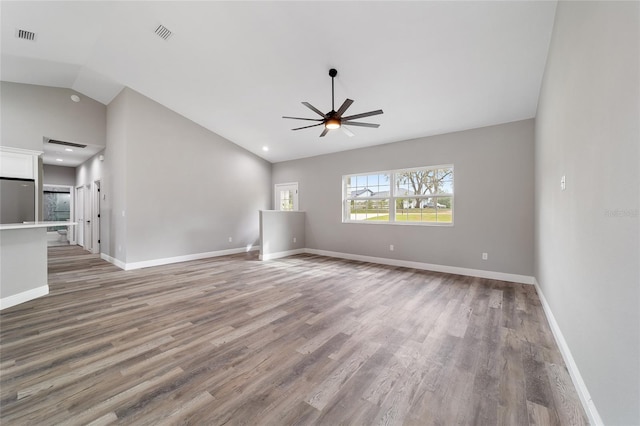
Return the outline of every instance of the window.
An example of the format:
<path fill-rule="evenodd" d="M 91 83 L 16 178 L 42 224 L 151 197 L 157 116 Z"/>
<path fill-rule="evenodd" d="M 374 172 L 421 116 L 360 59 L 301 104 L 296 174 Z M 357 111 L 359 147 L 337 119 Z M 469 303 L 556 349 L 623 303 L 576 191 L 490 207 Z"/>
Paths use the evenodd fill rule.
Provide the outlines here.
<path fill-rule="evenodd" d="M 377 173 L 365 175 L 353 175 L 344 177 L 345 187 L 345 214 L 346 221 L 366 221 L 389 222 L 390 216 L 390 181 L 391 175 L 387 173 Z"/>
<path fill-rule="evenodd" d="M 343 176 L 343 222 L 382 223 L 421 224 L 453 224 L 453 165 L 423 167 L 365 174 Z"/>

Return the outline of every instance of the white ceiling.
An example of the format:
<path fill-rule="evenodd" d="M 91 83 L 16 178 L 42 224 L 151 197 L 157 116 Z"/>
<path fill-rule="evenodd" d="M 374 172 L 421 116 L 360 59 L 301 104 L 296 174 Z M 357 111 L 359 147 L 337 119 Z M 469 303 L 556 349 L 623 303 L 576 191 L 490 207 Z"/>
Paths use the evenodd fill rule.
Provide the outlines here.
<path fill-rule="evenodd" d="M 149 1 L 132 2 L 76 1 L 15 2 L 1 1 L 1 80 L 70 88 L 106 104 L 126 85 L 271 162 L 275 162 L 513 121 L 534 117 L 555 14 L 556 1 L 387 2 L 211 2 Z M 336 67 L 336 107 L 348 97 L 355 100 L 347 115 L 383 108 L 385 114 L 361 120 L 382 125 L 377 129 L 350 127 L 356 136 L 350 138 L 338 129 L 319 139 L 321 128 L 290 131 L 306 122 L 281 119 L 283 115 L 316 118 L 300 101 L 307 101 L 325 112 L 331 109 L 331 87 L 328 69 Z M 16 28 L 37 33 L 36 42 L 16 39 Z M 166 42 L 153 32 L 160 23 L 174 33 Z"/>

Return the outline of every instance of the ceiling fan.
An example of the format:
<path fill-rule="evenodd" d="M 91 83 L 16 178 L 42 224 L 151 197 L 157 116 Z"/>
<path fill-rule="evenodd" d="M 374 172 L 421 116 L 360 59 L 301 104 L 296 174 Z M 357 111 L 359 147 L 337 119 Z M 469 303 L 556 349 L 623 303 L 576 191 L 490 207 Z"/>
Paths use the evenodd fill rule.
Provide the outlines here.
<path fill-rule="evenodd" d="M 334 79 L 337 74 L 337 70 L 332 68 L 328 71 L 331 78 L 332 88 L 332 107 L 331 111 L 325 114 L 307 102 L 302 102 L 302 104 L 323 118 L 306 118 L 283 116 L 283 118 L 310 121 L 317 121 L 319 123 L 292 129 L 293 131 L 319 126 L 325 126 L 319 137 L 324 137 L 330 130 L 334 130 L 340 128 L 349 136 L 355 136 L 352 132 L 344 126 L 346 125 L 363 127 L 378 128 L 379 124 L 355 122 L 353 120 L 371 116 L 383 114 L 383 110 L 377 110 L 344 117 L 342 116 L 354 101 L 347 98 L 336 112 L 334 105 Z"/>

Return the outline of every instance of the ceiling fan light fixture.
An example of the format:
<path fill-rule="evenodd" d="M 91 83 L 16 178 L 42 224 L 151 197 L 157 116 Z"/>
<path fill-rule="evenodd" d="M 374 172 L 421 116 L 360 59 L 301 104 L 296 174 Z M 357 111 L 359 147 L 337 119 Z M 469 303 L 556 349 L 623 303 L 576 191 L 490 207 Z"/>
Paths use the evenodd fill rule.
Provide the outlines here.
<path fill-rule="evenodd" d="M 329 118 L 325 123 L 325 128 L 331 130 L 337 129 L 340 128 L 341 124 L 340 120 L 336 118 Z"/>

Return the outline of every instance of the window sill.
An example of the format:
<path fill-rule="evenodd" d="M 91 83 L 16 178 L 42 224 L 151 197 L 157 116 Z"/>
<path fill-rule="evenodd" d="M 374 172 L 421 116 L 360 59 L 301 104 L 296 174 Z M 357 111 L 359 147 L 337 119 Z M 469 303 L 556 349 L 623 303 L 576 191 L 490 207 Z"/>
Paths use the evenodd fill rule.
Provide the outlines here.
<path fill-rule="evenodd" d="M 375 225 L 389 225 L 412 226 L 424 226 L 447 227 L 453 227 L 455 223 L 437 222 L 399 222 L 365 221 L 342 221 L 343 224 L 352 224 Z"/>

